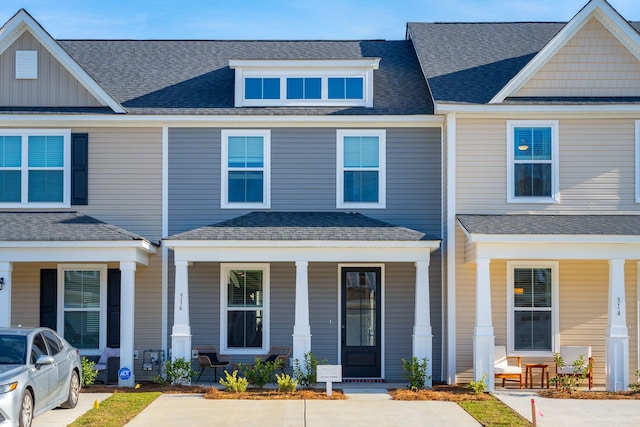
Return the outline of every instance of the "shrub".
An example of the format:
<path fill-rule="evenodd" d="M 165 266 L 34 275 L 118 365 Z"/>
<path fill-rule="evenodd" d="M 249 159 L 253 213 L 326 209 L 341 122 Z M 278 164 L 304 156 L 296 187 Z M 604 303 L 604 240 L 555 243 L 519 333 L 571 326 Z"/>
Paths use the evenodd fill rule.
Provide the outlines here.
<path fill-rule="evenodd" d="M 486 372 L 479 381 L 470 381 L 466 388 L 470 390 L 475 394 L 480 394 L 486 391 L 486 384 L 485 382 L 488 375 Z"/>
<path fill-rule="evenodd" d="M 298 384 L 298 382 L 288 374 L 283 373 L 281 376 L 277 374 L 275 375 L 277 380 L 278 388 L 278 392 L 287 393 L 291 393 L 295 392 Z"/>
<path fill-rule="evenodd" d="M 409 382 L 408 388 L 415 391 L 425 388 L 425 383 L 428 378 L 429 380 L 431 376 L 427 376 L 428 358 L 423 358 L 420 362 L 416 356 L 409 360 L 402 358 L 402 364 L 403 372 L 402 374 L 403 378 Z"/>
<path fill-rule="evenodd" d="M 91 361 L 85 357 L 81 358 L 82 382 L 82 387 L 85 387 L 93 385 L 99 372 L 95 368 L 95 362 Z"/>
<path fill-rule="evenodd" d="M 231 392 L 237 393 L 241 393 L 245 392 L 248 386 L 248 380 L 243 377 L 238 377 L 238 371 L 234 370 L 232 374 L 229 374 L 225 369 L 224 373 L 226 379 L 220 378 L 219 383 L 224 386 L 225 390 Z"/>
<path fill-rule="evenodd" d="M 178 358 L 173 361 L 169 360 L 165 362 L 164 369 L 165 377 L 164 382 L 168 382 L 172 385 L 190 385 L 192 376 L 194 376 L 196 372 L 191 369 L 191 363 L 184 358 Z"/>
<path fill-rule="evenodd" d="M 552 383 L 560 387 L 562 391 L 572 392 L 577 391 L 579 387 L 580 381 L 587 377 L 589 367 L 582 354 L 573 363 L 573 375 L 565 375 L 557 376 L 549 381 Z M 564 361 L 558 352 L 554 354 L 555 363 L 559 366 L 564 366 Z"/>
<path fill-rule="evenodd" d="M 293 376 L 301 387 L 305 389 L 309 389 L 315 386 L 316 382 L 316 373 L 319 362 L 318 360 L 312 352 L 304 353 L 303 360 L 303 367 L 298 359 L 294 360 Z M 321 364 L 326 364 L 326 359 L 322 359 Z"/>
<path fill-rule="evenodd" d="M 260 358 L 256 358 L 253 367 L 239 365 L 240 370 L 249 383 L 259 388 L 263 388 L 266 384 L 271 382 L 273 373 L 279 366 L 279 363 L 273 361 L 263 362 Z"/>
<path fill-rule="evenodd" d="M 629 387 L 631 391 L 636 392 L 640 392 L 640 381 L 638 381 L 634 384 L 629 384 Z M 636 379 L 637 381 L 639 377 L 640 379 L 640 370 L 637 370 L 635 374 L 636 375 Z"/>

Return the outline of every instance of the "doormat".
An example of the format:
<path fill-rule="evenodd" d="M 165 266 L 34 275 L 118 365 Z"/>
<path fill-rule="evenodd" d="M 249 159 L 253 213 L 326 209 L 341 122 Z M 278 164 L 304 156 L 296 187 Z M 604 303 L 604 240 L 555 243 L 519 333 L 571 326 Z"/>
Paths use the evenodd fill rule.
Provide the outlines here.
<path fill-rule="evenodd" d="M 345 383 L 384 383 L 385 381 L 384 379 L 380 378 L 343 378 L 342 382 Z"/>

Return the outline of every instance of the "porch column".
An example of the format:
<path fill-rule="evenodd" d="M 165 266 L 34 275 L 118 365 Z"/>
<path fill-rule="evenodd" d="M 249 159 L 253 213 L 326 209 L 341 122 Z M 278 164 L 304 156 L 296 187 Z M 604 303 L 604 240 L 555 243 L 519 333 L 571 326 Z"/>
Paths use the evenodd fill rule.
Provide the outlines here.
<path fill-rule="evenodd" d="M 425 384 L 429 389 L 432 385 L 432 368 L 433 364 L 432 351 L 432 328 L 430 324 L 430 306 L 429 283 L 429 261 L 419 261 L 415 263 L 416 271 L 414 321 L 413 333 L 412 337 L 413 343 L 413 356 L 420 361 L 424 358 L 428 358 L 427 378 Z"/>
<path fill-rule="evenodd" d="M 176 271 L 175 275 L 174 318 L 174 323 L 172 329 L 171 341 L 172 347 L 171 360 L 174 361 L 179 358 L 183 358 L 188 361 L 191 361 L 191 332 L 189 314 L 189 297 L 188 274 L 188 261 L 175 261 L 175 265 Z"/>
<path fill-rule="evenodd" d="M 495 341 L 494 332 L 492 324 L 491 299 L 490 278 L 490 259 L 486 258 L 478 258 L 476 261 L 476 311 L 474 335 L 473 339 L 474 349 L 474 381 L 479 381 L 484 374 L 488 374 L 485 383 L 487 384 L 487 391 L 494 391 L 494 347 Z"/>
<path fill-rule="evenodd" d="M 118 385 L 122 387 L 132 387 L 135 385 L 134 364 L 134 339 L 135 317 L 135 280 L 136 262 L 120 262 L 121 280 L 121 299 L 120 303 L 121 307 L 120 336 L 120 368 L 129 368 L 131 375 L 128 379 L 118 379 Z"/>
<path fill-rule="evenodd" d="M 0 262 L 0 277 L 5 284 L 0 284 L 2 288 L 0 291 L 0 327 L 11 327 L 11 311 L 12 281 L 12 262 L 4 262 Z"/>
<path fill-rule="evenodd" d="M 296 261 L 296 279 L 295 302 L 295 321 L 293 331 L 293 360 L 298 359 L 302 365 L 304 358 L 304 354 L 311 351 L 311 339 L 309 315 L 308 275 L 308 261 Z"/>
<path fill-rule="evenodd" d="M 625 296 L 624 259 L 610 259 L 609 264 L 610 270 L 609 281 L 608 304 L 608 323 L 606 331 L 606 389 L 609 391 L 623 391 L 628 389 L 629 379 L 629 342 L 628 329 L 626 323 L 626 300 Z"/>

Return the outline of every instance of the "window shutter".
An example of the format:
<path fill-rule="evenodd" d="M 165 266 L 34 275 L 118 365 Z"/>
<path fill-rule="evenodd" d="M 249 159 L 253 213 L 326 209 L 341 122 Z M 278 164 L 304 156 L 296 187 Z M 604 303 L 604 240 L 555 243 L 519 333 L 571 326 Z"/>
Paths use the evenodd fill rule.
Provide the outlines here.
<path fill-rule="evenodd" d="M 107 346 L 113 348 L 120 348 L 120 306 L 121 284 L 121 272 L 117 269 L 109 269 L 107 276 Z"/>
<path fill-rule="evenodd" d="M 40 282 L 40 326 L 48 327 L 54 330 L 57 330 L 57 269 L 41 269 Z"/>
<path fill-rule="evenodd" d="M 71 205 L 88 205 L 88 134 L 84 133 L 75 133 L 71 135 Z"/>

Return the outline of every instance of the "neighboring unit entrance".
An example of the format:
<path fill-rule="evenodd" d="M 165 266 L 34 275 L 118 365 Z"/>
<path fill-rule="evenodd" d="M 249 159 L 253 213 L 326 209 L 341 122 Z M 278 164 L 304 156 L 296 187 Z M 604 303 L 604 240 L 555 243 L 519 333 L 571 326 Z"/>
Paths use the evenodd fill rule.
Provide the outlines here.
<path fill-rule="evenodd" d="M 381 378 L 381 347 L 380 343 L 381 329 L 381 267 L 343 267 L 341 272 L 342 300 L 341 318 L 342 332 L 341 340 L 342 346 L 342 360 L 343 378 Z"/>

